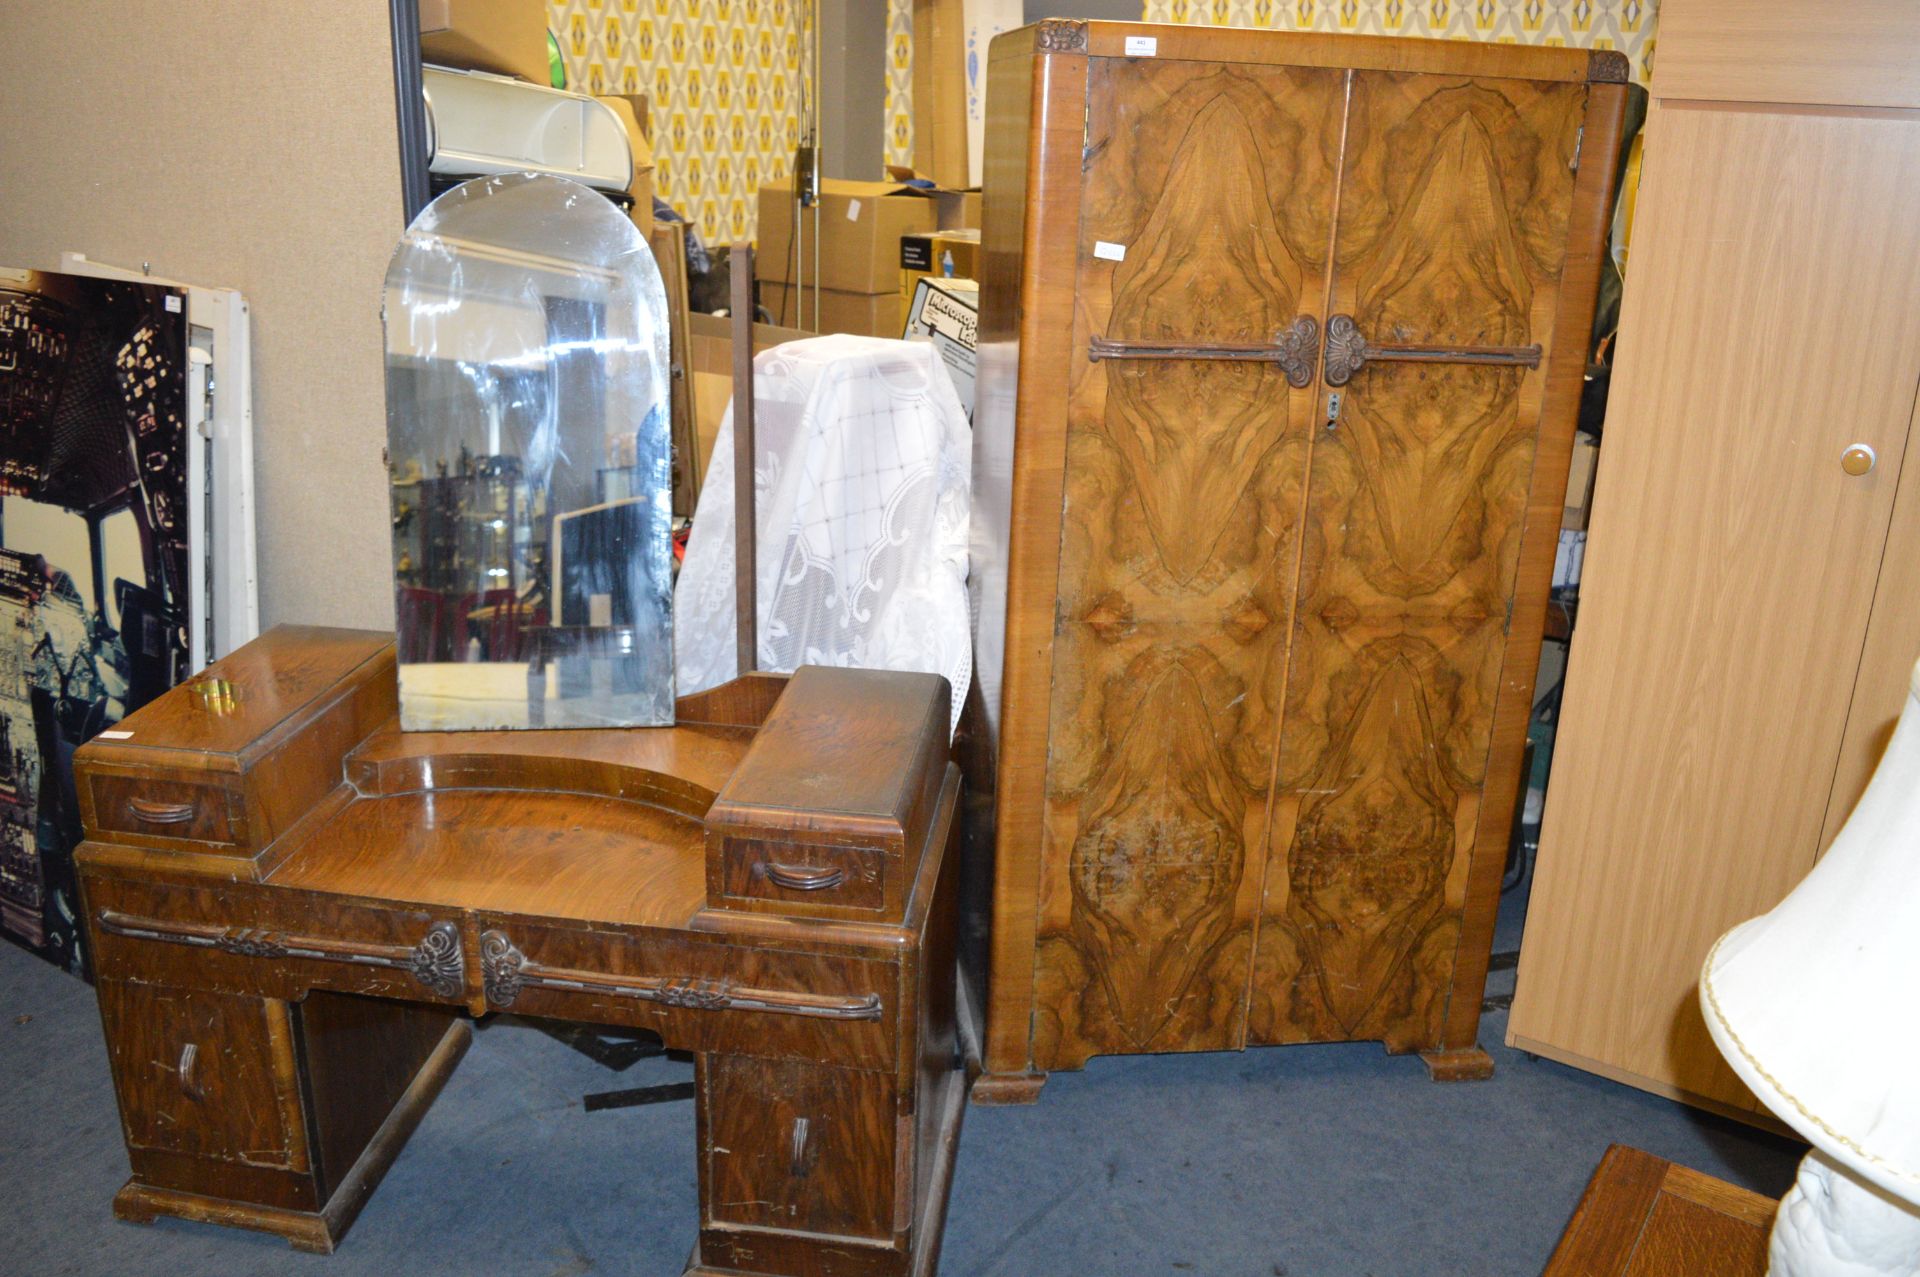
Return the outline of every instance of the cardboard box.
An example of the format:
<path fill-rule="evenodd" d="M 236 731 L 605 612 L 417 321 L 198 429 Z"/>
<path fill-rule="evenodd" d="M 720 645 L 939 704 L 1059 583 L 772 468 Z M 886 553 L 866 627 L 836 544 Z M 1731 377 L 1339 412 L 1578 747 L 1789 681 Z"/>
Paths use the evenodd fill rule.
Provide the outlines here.
<path fill-rule="evenodd" d="M 1569 476 L 1564 502 L 1562 528 L 1583 531 L 1588 527 L 1597 463 L 1598 441 L 1594 436 L 1583 431 L 1575 434 Z"/>
<path fill-rule="evenodd" d="M 945 188 L 912 167 L 890 164 L 885 166 L 888 181 L 902 185 L 917 183 L 928 189 L 924 192 L 934 200 L 936 211 L 935 229 L 944 230 L 982 226 L 981 190 L 978 184 L 964 188 Z"/>
<path fill-rule="evenodd" d="M 906 303 L 897 291 L 874 294 L 829 290 L 820 290 L 820 333 L 847 333 L 894 338 L 902 336 Z M 799 295 L 787 284 L 763 281 L 759 301 L 767 310 L 775 324 L 812 332 L 814 290 L 809 286 Z"/>
<path fill-rule="evenodd" d="M 550 85 L 545 5 L 537 0 L 418 0 L 422 59 L 434 64 L 514 76 L 542 86 Z"/>
<path fill-rule="evenodd" d="M 913 0 L 913 78 L 914 167 L 945 187 L 964 188 L 973 185 L 968 154 L 966 14 L 963 0 Z"/>
<path fill-rule="evenodd" d="M 730 318 L 696 313 L 690 316 L 691 352 L 691 383 L 696 420 L 696 467 L 703 480 L 711 461 L 715 439 L 732 396 L 732 343 Z M 753 327 L 753 341 L 756 354 L 779 344 L 812 336 L 808 333 L 757 322 Z"/>
<path fill-rule="evenodd" d="M 801 277 L 809 284 L 819 282 L 824 288 L 850 294 L 890 294 L 898 301 L 898 254 L 901 235 L 935 230 L 936 207 L 930 193 L 896 183 L 824 179 L 819 206 L 819 279 L 813 277 L 814 241 L 814 210 L 799 210 L 805 222 L 801 247 L 805 257 Z M 784 184 L 763 186 L 759 193 L 756 270 L 760 280 L 793 283 L 795 234 L 792 188 Z"/>
<path fill-rule="evenodd" d="M 654 225 L 652 203 L 655 167 L 645 122 L 647 117 L 647 101 L 644 95 L 601 95 L 596 99 L 615 111 L 627 133 L 633 156 L 634 176 L 628 190 L 634 201 L 631 211 L 632 219 L 644 237 L 651 237 Z"/>
<path fill-rule="evenodd" d="M 980 188 L 961 190 L 940 190 L 935 193 L 936 213 L 936 228 L 942 230 L 972 228 L 977 228 L 983 225 Z"/>
<path fill-rule="evenodd" d="M 924 337 L 934 345 L 946 367 L 970 422 L 974 411 L 979 293 L 975 280 L 923 278 L 917 286 L 906 316 L 905 335 L 909 338 Z"/>
<path fill-rule="evenodd" d="M 947 280 L 976 280 L 979 276 L 980 232 L 975 228 L 904 235 L 900 242 L 900 293 L 911 306 L 917 286 L 922 279 Z"/>

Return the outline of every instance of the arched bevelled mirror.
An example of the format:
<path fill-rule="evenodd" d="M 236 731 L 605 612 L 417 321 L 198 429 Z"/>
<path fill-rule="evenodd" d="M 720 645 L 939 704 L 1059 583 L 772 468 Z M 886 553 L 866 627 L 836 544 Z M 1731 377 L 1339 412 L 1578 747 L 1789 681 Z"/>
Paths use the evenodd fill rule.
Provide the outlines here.
<path fill-rule="evenodd" d="M 395 252 L 386 279 L 387 404 L 401 717 L 408 731 L 668 725 L 673 719 L 668 326 L 663 288 L 654 260 L 632 222 L 602 196 L 564 179 L 522 174 L 472 180 L 446 192 L 420 213 Z"/>

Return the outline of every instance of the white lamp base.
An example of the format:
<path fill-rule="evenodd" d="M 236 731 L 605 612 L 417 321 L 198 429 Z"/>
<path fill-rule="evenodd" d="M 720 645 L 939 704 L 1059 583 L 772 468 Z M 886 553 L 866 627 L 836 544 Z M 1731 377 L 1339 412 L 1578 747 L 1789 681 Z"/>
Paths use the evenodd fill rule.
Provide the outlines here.
<path fill-rule="evenodd" d="M 1920 1207 L 1903 1201 L 1862 1180 L 1815 1149 L 1803 1158 L 1794 1186 L 1782 1200 L 1771 1235 L 1769 1277 L 1909 1277 L 1920 1272 Z"/>

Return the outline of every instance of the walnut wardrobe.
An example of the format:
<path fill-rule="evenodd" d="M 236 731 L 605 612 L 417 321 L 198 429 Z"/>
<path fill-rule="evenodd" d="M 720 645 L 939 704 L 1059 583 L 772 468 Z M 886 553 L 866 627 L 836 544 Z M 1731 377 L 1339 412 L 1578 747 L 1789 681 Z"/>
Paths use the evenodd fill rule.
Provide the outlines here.
<path fill-rule="evenodd" d="M 1475 1039 L 1613 183 L 1627 64 L 1618 53 L 1056 19 L 995 39 L 989 65 L 974 581 L 984 720 L 966 747 L 994 785 L 993 884 L 983 1102 L 1032 1099 L 1048 1070 L 1079 1067 L 1092 1055 L 1361 1038 L 1424 1053 L 1437 1077 L 1483 1076 L 1492 1066 Z"/>

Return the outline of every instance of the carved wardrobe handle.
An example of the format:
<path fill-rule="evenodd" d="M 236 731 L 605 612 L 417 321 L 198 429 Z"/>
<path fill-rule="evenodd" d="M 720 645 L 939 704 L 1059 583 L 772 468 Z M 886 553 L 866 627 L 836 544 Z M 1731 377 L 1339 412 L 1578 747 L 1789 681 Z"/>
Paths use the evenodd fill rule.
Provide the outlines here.
<path fill-rule="evenodd" d="M 846 876 L 843 869 L 835 867 L 795 866 L 773 862 L 765 862 L 759 866 L 765 876 L 776 885 L 789 890 L 809 892 L 835 889 L 844 884 Z"/>
<path fill-rule="evenodd" d="M 137 818 L 146 823 L 161 825 L 181 824 L 191 821 L 196 811 L 191 803 L 164 803 L 133 797 L 128 800 L 128 807 Z"/>
<path fill-rule="evenodd" d="M 1289 327 L 1277 333 L 1272 344 L 1196 343 L 1152 343 L 1115 341 L 1096 336 L 1089 340 L 1089 358 L 1093 363 L 1105 359 L 1196 360 L 1274 363 L 1281 369 L 1292 387 L 1302 389 L 1311 384 L 1317 355 L 1319 327 L 1313 316 L 1299 315 Z"/>
<path fill-rule="evenodd" d="M 1345 386 L 1368 362 L 1431 362 L 1452 364 L 1538 368 L 1543 351 L 1539 344 L 1522 347 L 1438 345 L 1371 342 L 1361 333 L 1353 315 L 1341 313 L 1327 319 L 1323 380 L 1329 387 Z"/>

